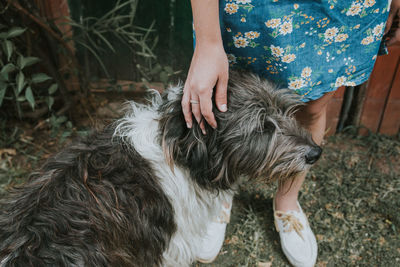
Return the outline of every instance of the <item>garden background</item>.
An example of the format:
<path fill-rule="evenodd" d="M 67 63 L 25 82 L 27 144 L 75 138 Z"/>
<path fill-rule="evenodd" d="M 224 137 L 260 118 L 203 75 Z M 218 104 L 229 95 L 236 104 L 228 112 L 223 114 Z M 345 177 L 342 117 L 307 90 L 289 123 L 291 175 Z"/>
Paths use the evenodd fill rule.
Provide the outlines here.
<path fill-rule="evenodd" d="M 150 87 L 162 91 L 168 84 L 184 80 L 193 50 L 190 0 L 51 0 L 2 0 L 0 6 L 0 196 L 11 186 L 23 182 L 31 171 L 39 166 L 52 154 L 76 138 L 84 136 L 94 128 L 100 128 L 121 115 L 121 106 L 125 100 L 144 101 L 145 90 Z M 400 148 L 400 49 L 393 48 L 389 56 L 379 57 L 369 82 L 356 88 L 340 88 L 329 106 L 328 127 L 323 156 L 309 174 L 300 197 L 300 201 L 317 236 L 319 247 L 318 266 L 400 266 L 400 166 L 399 162 Z M 235 199 L 231 222 L 228 226 L 224 247 L 213 266 L 289 266 L 279 247 L 279 237 L 273 228 L 272 199 L 275 185 L 247 183 Z"/>

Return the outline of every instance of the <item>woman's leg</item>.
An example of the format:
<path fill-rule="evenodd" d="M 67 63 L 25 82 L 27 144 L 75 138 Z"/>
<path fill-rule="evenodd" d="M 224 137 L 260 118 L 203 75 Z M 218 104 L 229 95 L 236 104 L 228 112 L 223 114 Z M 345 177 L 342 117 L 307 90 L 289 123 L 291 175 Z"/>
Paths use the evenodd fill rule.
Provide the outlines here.
<path fill-rule="evenodd" d="M 314 101 L 308 102 L 306 106 L 302 107 L 296 114 L 297 119 L 300 123 L 303 126 L 311 132 L 314 141 L 319 145 L 321 144 L 325 132 L 326 124 L 326 117 L 327 105 L 335 92 L 329 92 L 322 97 Z M 275 209 L 281 211 L 298 210 L 297 202 L 298 194 L 306 175 L 306 172 L 295 179 L 293 183 L 290 181 L 286 183 L 279 187 L 276 193 L 275 200 Z"/>

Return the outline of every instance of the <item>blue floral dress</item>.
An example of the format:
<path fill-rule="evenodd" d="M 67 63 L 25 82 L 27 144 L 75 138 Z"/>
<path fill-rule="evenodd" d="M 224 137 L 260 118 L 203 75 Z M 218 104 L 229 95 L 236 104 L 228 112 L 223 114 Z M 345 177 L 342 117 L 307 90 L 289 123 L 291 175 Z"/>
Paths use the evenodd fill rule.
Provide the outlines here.
<path fill-rule="evenodd" d="M 360 84 L 367 80 L 373 68 L 380 47 L 383 48 L 382 37 L 389 10 L 390 0 L 318 0 L 220 0 L 220 21 L 225 50 L 232 68 L 246 69 L 272 80 L 282 87 L 291 89 L 301 96 L 304 102 L 320 98 L 324 93 L 335 90 L 342 85 L 353 86 Z"/>

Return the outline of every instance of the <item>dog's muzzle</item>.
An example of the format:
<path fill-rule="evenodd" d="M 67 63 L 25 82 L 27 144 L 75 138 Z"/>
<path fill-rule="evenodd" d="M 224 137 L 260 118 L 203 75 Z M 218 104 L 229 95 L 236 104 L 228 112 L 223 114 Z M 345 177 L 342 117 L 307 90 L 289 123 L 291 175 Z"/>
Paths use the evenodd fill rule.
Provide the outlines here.
<path fill-rule="evenodd" d="M 306 154 L 305 159 L 307 164 L 313 164 L 320 158 L 322 151 L 321 147 L 317 146 L 315 146 L 310 149 L 310 151 Z"/>

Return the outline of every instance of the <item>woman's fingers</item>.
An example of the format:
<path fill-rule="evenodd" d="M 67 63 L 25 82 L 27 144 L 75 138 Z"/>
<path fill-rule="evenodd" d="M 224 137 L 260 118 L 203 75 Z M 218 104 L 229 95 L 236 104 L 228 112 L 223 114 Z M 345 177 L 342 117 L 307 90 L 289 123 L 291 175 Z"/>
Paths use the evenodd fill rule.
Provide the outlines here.
<path fill-rule="evenodd" d="M 200 96 L 200 103 L 201 113 L 204 118 L 206 121 L 212 128 L 216 129 L 217 127 L 217 123 L 214 116 L 212 109 L 212 103 L 211 94 L 207 92 L 208 93 L 202 93 Z"/>
<path fill-rule="evenodd" d="M 191 128 L 193 124 L 192 117 L 194 116 L 201 129 L 203 134 L 207 134 L 206 133 L 203 117 L 209 123 L 211 127 L 216 128 L 216 122 L 212 112 L 212 107 L 211 94 L 207 94 L 205 90 L 203 94 L 202 92 L 202 97 L 200 97 L 187 85 L 185 85 L 184 92 L 181 103 L 184 116 L 186 123 L 188 128 Z"/>
<path fill-rule="evenodd" d="M 192 127 L 192 112 L 190 100 L 191 95 L 189 90 L 188 90 L 185 85 L 184 93 L 181 101 L 182 109 L 186 123 L 187 127 L 190 128 Z"/>
<path fill-rule="evenodd" d="M 185 109 L 184 114 L 188 129 L 192 127 L 192 116 L 194 116 L 196 120 L 200 127 L 203 134 L 206 134 L 204 123 L 202 119 L 202 114 L 200 106 L 200 100 L 198 96 L 192 91 L 190 90 L 185 91 L 187 92 L 184 96 L 182 102 L 182 107 L 188 103 L 188 108 Z"/>
<path fill-rule="evenodd" d="M 200 124 L 202 116 L 200 108 L 200 101 L 197 95 L 192 94 L 190 100 L 191 108 L 193 115 L 195 118 L 198 124 Z"/>
<path fill-rule="evenodd" d="M 215 98 L 215 102 L 218 109 L 222 112 L 228 111 L 227 110 L 227 93 L 228 75 L 230 74 L 227 74 L 223 76 L 219 78 L 219 79 L 216 86 Z"/>

